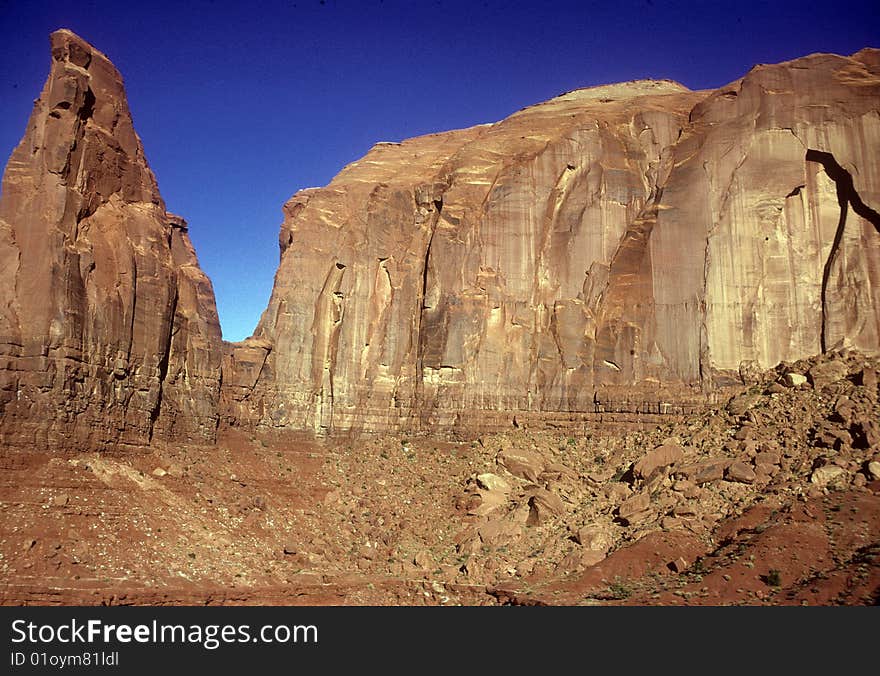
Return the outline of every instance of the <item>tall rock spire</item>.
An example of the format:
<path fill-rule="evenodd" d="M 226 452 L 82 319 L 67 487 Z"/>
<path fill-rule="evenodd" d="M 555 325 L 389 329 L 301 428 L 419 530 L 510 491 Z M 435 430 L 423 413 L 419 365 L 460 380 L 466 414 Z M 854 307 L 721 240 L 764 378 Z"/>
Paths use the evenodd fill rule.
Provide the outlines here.
<path fill-rule="evenodd" d="M 199 267 L 182 218 L 168 214 L 132 123 L 121 75 L 106 56 L 66 29 L 51 34 L 52 69 L 40 96 L 36 101 L 23 139 L 13 153 L 4 174 L 0 199 L 0 438 L 5 443 L 57 448 L 73 444 L 99 448 L 145 444 L 155 435 L 210 441 L 215 436 L 219 388 L 220 330 L 211 283 Z"/>

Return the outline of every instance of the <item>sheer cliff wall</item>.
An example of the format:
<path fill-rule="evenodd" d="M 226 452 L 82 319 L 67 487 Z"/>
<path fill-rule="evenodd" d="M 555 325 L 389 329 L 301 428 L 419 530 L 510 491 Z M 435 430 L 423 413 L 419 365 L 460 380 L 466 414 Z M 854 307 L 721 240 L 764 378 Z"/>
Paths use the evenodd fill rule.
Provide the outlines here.
<path fill-rule="evenodd" d="M 877 354 L 880 338 L 880 51 L 867 49 L 849 57 L 817 54 L 781 64 L 756 66 L 742 79 L 713 91 L 693 92 L 672 81 L 645 80 L 577 90 L 515 113 L 501 122 L 375 146 L 365 157 L 345 167 L 327 187 L 300 191 L 285 204 L 275 289 L 253 337 L 238 344 L 222 343 L 211 283 L 200 269 L 183 219 L 167 212 L 131 120 L 121 76 L 105 56 L 67 30 L 52 34 L 52 67 L 21 142 L 5 168 L 0 203 L 0 443 L 33 447 L 114 448 L 149 444 L 154 438 L 213 442 L 219 424 L 320 433 L 424 431 L 473 433 L 519 424 L 566 425 L 583 421 L 650 422 L 695 411 L 756 370 L 841 347 Z"/>
<path fill-rule="evenodd" d="M 669 81 L 641 81 L 575 91 L 516 113 L 500 123 L 375 146 L 364 158 L 346 167 L 326 188 L 300 191 L 287 204 L 280 236 L 281 260 L 271 300 L 252 339 L 227 348 L 223 417 L 235 422 L 327 432 L 351 430 L 476 430 L 530 420 L 564 423 L 583 414 L 632 419 L 689 411 L 748 372 L 842 346 L 876 353 L 880 332 L 880 175 L 880 58 L 876 49 L 849 56 L 814 55 L 783 64 L 757 66 L 742 79 L 716 91 L 692 92 Z"/>

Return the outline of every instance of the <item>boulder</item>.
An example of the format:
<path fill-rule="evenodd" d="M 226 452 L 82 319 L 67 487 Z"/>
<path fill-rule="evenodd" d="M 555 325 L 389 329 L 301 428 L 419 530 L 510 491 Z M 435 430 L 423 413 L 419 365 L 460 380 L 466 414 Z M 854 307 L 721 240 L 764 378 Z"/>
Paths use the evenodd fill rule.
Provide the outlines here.
<path fill-rule="evenodd" d="M 543 471 L 545 466 L 544 458 L 539 454 L 531 451 L 513 448 L 503 449 L 499 454 L 497 461 L 501 465 L 514 476 L 530 481 L 535 482 Z"/>
<path fill-rule="evenodd" d="M 816 390 L 821 390 L 829 385 L 846 377 L 848 372 L 846 364 L 838 360 L 834 360 L 826 362 L 820 363 L 812 367 L 807 374 L 811 383 Z"/>
<path fill-rule="evenodd" d="M 629 498 L 620 505 L 618 509 L 618 515 L 621 520 L 628 523 L 633 523 L 650 510 L 651 502 L 651 496 L 647 493 L 638 493 Z"/>
<path fill-rule="evenodd" d="M 532 526 L 538 525 L 546 523 L 554 517 L 563 513 L 565 509 L 564 504 L 560 498 L 555 494 L 549 491 L 542 489 L 536 489 L 532 493 L 528 501 L 530 512 L 527 525 Z"/>
<path fill-rule="evenodd" d="M 477 482 L 480 487 L 486 490 L 495 491 L 502 493 L 508 493 L 512 490 L 510 484 L 501 477 L 495 474 L 489 473 L 483 473 L 478 475 L 477 476 Z"/>
<path fill-rule="evenodd" d="M 486 516 L 490 514 L 508 503 L 508 498 L 507 494 L 499 491 L 489 490 L 482 490 L 477 493 L 480 499 L 479 504 L 469 509 L 467 513 L 478 516 Z"/>
<path fill-rule="evenodd" d="M 821 487 L 840 482 L 844 480 L 847 476 L 846 470 L 836 465 L 825 465 L 814 470 L 811 475 L 810 480 L 813 484 Z"/>
<path fill-rule="evenodd" d="M 597 525 L 588 525 L 577 529 L 576 540 L 585 549 L 598 552 L 606 553 L 612 544 L 612 539 L 607 530 Z"/>
<path fill-rule="evenodd" d="M 807 377 L 801 374 L 793 372 L 789 372 L 784 375 L 784 382 L 786 386 L 793 388 L 799 387 L 807 383 Z"/>
<path fill-rule="evenodd" d="M 737 461 L 730 464 L 727 468 L 725 473 L 728 480 L 734 482 L 750 484 L 755 482 L 756 476 L 756 472 L 748 463 Z"/>
<path fill-rule="evenodd" d="M 667 467 L 681 461 L 684 457 L 684 451 L 680 445 L 672 443 L 666 443 L 650 451 L 637 462 L 634 467 L 634 472 L 635 476 L 641 479 L 646 479 L 659 469 Z"/>
<path fill-rule="evenodd" d="M 678 558 L 671 562 L 668 567 L 677 573 L 683 573 L 689 568 L 689 564 L 687 560 L 682 557 L 678 557 Z"/>
<path fill-rule="evenodd" d="M 694 484 L 698 486 L 723 479 L 725 470 L 732 461 L 729 459 L 720 458 L 722 459 L 711 459 L 685 466 L 677 467 L 675 471 L 676 475 L 689 479 Z"/>
<path fill-rule="evenodd" d="M 760 464 L 779 465 L 781 461 L 781 458 L 779 453 L 768 451 L 763 451 L 756 454 L 754 461 L 756 465 Z"/>

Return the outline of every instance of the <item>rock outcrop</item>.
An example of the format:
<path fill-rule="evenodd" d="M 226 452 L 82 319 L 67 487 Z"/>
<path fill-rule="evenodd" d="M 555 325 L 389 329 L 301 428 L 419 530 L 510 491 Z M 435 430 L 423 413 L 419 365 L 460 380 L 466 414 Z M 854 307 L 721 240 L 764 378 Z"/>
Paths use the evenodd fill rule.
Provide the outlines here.
<path fill-rule="evenodd" d="M 4 444 L 43 448 L 108 448 L 149 443 L 154 435 L 211 442 L 216 434 L 220 378 L 221 338 L 211 283 L 200 269 L 183 219 L 167 213 L 132 122 L 120 74 L 106 57 L 69 31 L 60 30 L 51 35 L 52 65 L 48 80 L 34 107 L 25 136 L 12 155 L 4 175 L 0 205 L 0 439 Z"/>
<path fill-rule="evenodd" d="M 212 441 L 218 424 L 317 432 L 397 431 L 474 432 L 532 424 L 567 425 L 588 419 L 646 422 L 698 410 L 729 385 L 749 383 L 767 368 L 840 347 L 878 353 L 880 338 L 880 51 L 867 49 L 849 57 L 822 54 L 753 69 L 744 78 L 716 91 L 693 92 L 674 82 L 646 80 L 573 91 L 489 125 L 378 145 L 324 187 L 298 192 L 285 206 L 280 238 L 281 258 L 272 297 L 253 337 L 238 344 L 222 344 L 211 283 L 199 268 L 183 219 L 167 213 L 128 112 L 121 76 L 107 58 L 67 30 L 52 34 L 52 70 L 25 132 L 6 169 L 0 206 L 0 444 L 102 448 L 146 444 L 155 437 Z"/>
<path fill-rule="evenodd" d="M 231 422 L 318 431 L 426 429 L 475 431 L 533 421 L 573 420 L 582 415 L 687 413 L 722 386 L 745 382 L 762 369 L 840 346 L 875 353 L 880 345 L 880 103 L 880 50 L 864 50 L 850 57 L 814 55 L 783 64 L 756 67 L 741 80 L 712 92 L 694 92 L 669 81 L 642 81 L 578 90 L 524 110 L 499 123 L 376 146 L 362 159 L 346 167 L 326 188 L 300 191 L 287 204 L 280 236 L 281 260 L 270 302 L 252 339 L 228 348 L 224 370 L 223 417 Z"/>
<path fill-rule="evenodd" d="M 777 65 L 755 67 L 746 77 L 714 93 L 693 109 L 687 130 L 671 151 L 673 167 L 664 185 L 657 215 L 649 233 L 652 270 L 640 274 L 653 291 L 639 299 L 653 305 L 642 340 L 659 348 L 653 364 L 688 382 L 747 372 L 753 363 L 763 369 L 841 346 L 876 352 L 880 346 L 880 216 L 866 204 L 880 209 L 880 50 L 864 50 L 849 58 L 820 54 Z"/>

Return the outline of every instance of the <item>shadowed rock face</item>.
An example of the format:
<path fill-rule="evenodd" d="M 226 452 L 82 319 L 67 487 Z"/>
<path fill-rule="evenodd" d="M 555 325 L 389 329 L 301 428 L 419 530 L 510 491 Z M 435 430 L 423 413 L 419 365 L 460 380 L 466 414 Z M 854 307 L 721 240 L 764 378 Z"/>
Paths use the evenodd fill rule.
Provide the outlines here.
<path fill-rule="evenodd" d="M 212 287 L 199 266 L 183 219 L 167 213 L 130 117 L 121 76 L 107 58 L 72 33 L 63 29 L 51 35 L 52 65 L 46 85 L 36 102 L 24 138 L 14 152 L 4 173 L 0 212 L 0 435 L 6 444 L 42 447 L 106 447 L 147 444 L 154 435 L 212 441 L 216 432 L 221 340 Z"/>
<path fill-rule="evenodd" d="M 479 430 L 573 412 L 682 413 L 718 387 L 747 378 L 750 371 L 843 345 L 874 353 L 880 345 L 880 237 L 870 216 L 880 204 L 880 51 L 866 49 L 849 58 L 823 54 L 752 70 L 745 78 L 713 92 L 691 92 L 672 82 L 643 81 L 576 91 L 524 110 L 499 123 L 376 146 L 362 159 L 346 167 L 326 188 L 300 191 L 287 203 L 280 237 L 281 261 L 269 306 L 251 340 L 228 347 L 224 414 L 231 422 L 320 431 L 414 429 Z M 842 187 L 841 174 L 816 159 L 830 155 L 852 180 Z"/>

